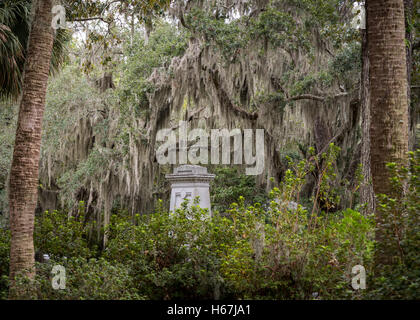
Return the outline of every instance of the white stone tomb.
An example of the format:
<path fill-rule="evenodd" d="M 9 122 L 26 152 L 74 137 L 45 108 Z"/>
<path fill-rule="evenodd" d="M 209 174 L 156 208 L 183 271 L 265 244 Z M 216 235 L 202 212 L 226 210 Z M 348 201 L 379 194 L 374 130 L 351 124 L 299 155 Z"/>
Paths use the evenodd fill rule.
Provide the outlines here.
<path fill-rule="evenodd" d="M 170 211 L 172 212 L 181 207 L 181 205 L 185 199 L 189 199 L 189 205 L 191 205 L 196 197 L 199 197 L 199 206 L 202 208 L 207 208 L 211 216 L 210 187 L 210 183 L 216 176 L 207 172 L 207 168 L 195 165 L 182 165 L 182 166 L 175 168 L 173 174 L 167 174 L 166 177 L 170 182 L 171 186 Z"/>

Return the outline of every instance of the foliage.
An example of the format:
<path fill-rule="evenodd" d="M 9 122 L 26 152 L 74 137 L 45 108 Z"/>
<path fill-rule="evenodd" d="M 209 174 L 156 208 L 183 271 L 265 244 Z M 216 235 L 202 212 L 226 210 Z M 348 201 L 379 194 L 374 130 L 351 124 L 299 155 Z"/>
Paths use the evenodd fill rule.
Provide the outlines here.
<path fill-rule="evenodd" d="M 8 294 L 8 283 L 10 252 L 10 231 L 4 227 L 0 225 L 0 300 L 7 298 Z"/>
<path fill-rule="evenodd" d="M 270 193 L 271 202 L 268 209 L 257 203 L 246 207 L 244 197 L 240 197 L 238 203 L 233 203 L 226 216 L 215 214 L 209 218 L 207 211 L 187 202 L 173 214 L 169 214 L 160 207 L 153 215 L 136 215 L 134 222 L 123 215 L 113 215 L 108 230 L 108 245 L 103 251 L 98 251 L 86 241 L 90 227 L 83 224 L 84 211 L 82 202 L 77 219 L 57 212 L 47 213 L 36 219 L 35 238 L 36 249 L 51 254 L 50 262 L 37 264 L 37 276 L 33 283 L 19 278 L 21 298 L 56 299 L 204 299 L 220 298 L 249 299 L 355 299 L 369 298 L 418 299 L 419 271 L 418 258 L 419 234 L 419 189 L 418 176 L 420 151 L 411 154 L 411 165 L 407 168 L 389 165 L 394 174 L 393 182 L 396 190 L 405 189 L 405 196 L 397 199 L 389 195 L 380 196 L 380 207 L 387 222 L 396 228 L 389 228 L 388 240 L 394 243 L 396 248 L 392 266 L 383 267 L 372 281 L 373 239 L 374 225 L 373 216 L 366 217 L 349 208 L 331 215 L 314 206 L 310 212 L 299 204 L 295 209 L 287 205 L 292 201 L 299 201 L 299 194 L 307 176 L 316 166 L 314 157 L 290 164 L 282 183 Z M 6 298 L 9 239 L 7 231 L 0 234 L 0 269 L 3 276 L 0 286 L 1 297 Z M 368 275 L 368 292 L 353 291 L 351 287 L 351 268 L 356 265 L 364 265 Z M 65 290 L 52 290 L 51 285 L 51 268 L 55 264 L 66 266 L 67 280 Z M 338 150 L 333 145 L 328 152 L 321 156 L 326 166 L 321 177 L 327 181 Z M 322 187 L 322 181 L 315 196 L 329 198 L 330 189 Z"/>
<path fill-rule="evenodd" d="M 7 0 L 0 3 L 0 68 L 2 72 L 0 83 L 0 96 L 7 97 L 16 97 L 21 89 L 21 79 L 23 70 L 25 45 L 29 32 L 29 23 L 30 3 L 28 0 L 16 1 Z"/>
<path fill-rule="evenodd" d="M 138 296 L 133 289 L 132 279 L 129 275 L 129 271 L 126 266 L 109 262 L 104 259 L 88 259 L 80 257 L 76 257 L 67 259 L 52 260 L 47 263 L 36 263 L 37 275 L 33 281 L 23 277 L 17 277 L 17 286 L 19 289 L 19 299 L 56 300 L 113 300 L 142 299 L 142 297 Z M 54 289 L 52 286 L 52 280 L 53 276 L 51 272 L 54 265 L 62 265 L 65 269 L 65 289 Z"/>
<path fill-rule="evenodd" d="M 209 46 L 211 42 L 215 43 L 222 52 L 223 57 L 227 60 L 232 57 L 232 53 L 236 53 L 239 49 L 244 47 L 249 40 L 249 35 L 240 26 L 240 20 L 229 23 L 225 23 L 225 17 L 214 17 L 203 10 L 195 8 L 185 17 L 186 22 L 193 32 L 200 34 L 203 34 Z"/>
<path fill-rule="evenodd" d="M 45 121 L 46 124 L 43 131 L 43 154 L 62 148 L 64 142 L 61 138 L 70 130 L 74 130 L 75 122 L 81 118 L 86 117 L 96 109 L 103 107 L 100 103 L 102 102 L 100 96 L 78 67 L 74 64 L 69 64 L 62 69 L 59 75 L 50 79 L 48 87 L 46 102 Z"/>
<path fill-rule="evenodd" d="M 185 20 L 189 28 L 195 33 L 203 35 L 207 44 L 214 43 L 221 51 L 222 55 L 226 61 L 233 62 L 235 57 L 239 50 L 247 47 L 257 40 L 267 41 L 275 47 L 282 47 L 289 52 L 300 48 L 306 50 L 309 48 L 308 33 L 302 24 L 297 21 L 293 15 L 282 8 L 278 8 L 274 5 L 270 5 L 267 9 L 255 18 L 250 18 L 246 16 L 240 18 L 227 20 L 225 16 L 216 16 L 203 10 L 197 8 L 193 8 L 186 17 Z"/>
<path fill-rule="evenodd" d="M 225 213 L 229 208 L 231 203 L 238 201 L 239 197 L 242 196 L 245 200 L 245 205 L 250 205 L 256 202 L 263 203 L 268 199 L 266 192 L 262 187 L 258 187 L 254 176 L 248 176 L 242 173 L 242 174 L 236 169 L 227 167 L 223 168 L 218 167 L 214 171 L 216 177 L 211 186 L 211 197 L 212 207 L 214 211 L 218 211 L 221 213 Z"/>
<path fill-rule="evenodd" d="M 59 195 L 64 205 L 72 208 L 75 203 L 75 196 L 81 186 L 85 184 L 87 179 L 95 177 L 98 171 L 102 170 L 102 164 L 107 163 L 109 152 L 104 146 L 103 141 L 106 137 L 102 132 L 106 133 L 107 123 L 103 118 L 103 113 L 108 112 L 109 106 L 103 102 L 110 96 L 101 96 L 98 91 L 83 74 L 79 67 L 74 64 L 69 64 L 62 70 L 60 74 L 50 80 L 47 95 L 46 109 L 44 119 L 43 142 L 41 150 L 41 164 L 46 163 L 47 168 L 44 172 L 48 173 L 48 177 L 41 176 L 41 188 L 48 188 L 55 183 L 62 191 Z M 89 147 L 84 144 L 85 132 L 80 132 L 78 136 L 69 134 L 81 129 L 80 121 L 90 117 L 95 118 L 87 124 L 92 126 L 92 133 L 95 137 L 97 144 L 91 147 L 96 147 L 89 153 L 85 148 Z M 77 154 L 69 155 L 69 145 L 76 145 L 80 148 L 76 149 Z"/>
<path fill-rule="evenodd" d="M 86 222 L 83 201 L 79 205 L 78 215 L 69 217 L 65 214 L 55 211 L 50 212 L 46 211 L 36 219 L 34 235 L 34 243 L 36 250 L 44 254 L 45 253 L 55 258 L 68 257 L 90 258 L 96 256 L 96 250 L 95 246 L 89 246 L 89 234 L 96 224 L 92 222 Z"/>
<path fill-rule="evenodd" d="M 120 70 L 122 76 L 118 90 L 120 100 L 122 101 L 122 121 L 125 115 L 130 116 L 132 114 L 127 114 L 129 109 L 134 107 L 134 113 L 137 117 L 142 115 L 142 112 L 149 107 L 147 94 L 153 91 L 148 79 L 156 67 L 168 66 L 173 57 L 182 55 L 185 50 L 187 43 L 187 38 L 185 32 L 177 30 L 167 23 L 163 22 L 158 22 L 155 29 L 151 34 L 149 41 L 145 44 L 144 39 L 137 33 L 134 40 L 136 45 L 132 47 L 130 46 L 126 48 L 127 54 L 127 61 L 121 65 Z"/>
<path fill-rule="evenodd" d="M 85 160 L 78 163 L 76 168 L 70 168 L 65 172 L 62 175 L 57 182 L 62 189 L 62 193 L 61 194 L 66 205 L 70 206 L 76 197 L 77 193 L 86 183 L 92 179 L 99 179 L 104 167 L 108 164 L 112 156 L 113 151 L 107 148 L 96 145 Z"/>
<path fill-rule="evenodd" d="M 380 255 L 385 247 L 390 264 L 377 266 L 375 273 L 375 278 L 370 295 L 374 297 L 379 297 L 383 299 L 419 299 L 420 285 L 420 218 L 419 214 L 420 210 L 420 149 L 415 152 L 410 152 L 410 164 L 407 166 L 401 166 L 394 163 L 388 164 L 388 168 L 392 173 L 391 181 L 394 192 L 392 195 L 378 195 L 378 209 L 383 220 L 379 227 L 385 232 L 384 239 L 378 245 L 376 249 Z M 389 248 L 392 248 L 390 257 L 390 252 Z"/>
<path fill-rule="evenodd" d="M 332 93 L 340 88 L 341 92 L 351 92 L 357 88 L 360 70 L 360 33 L 351 27 L 353 0 L 324 0 L 320 1 L 308 0 L 274 0 L 260 5 L 251 1 L 250 6 L 255 5 L 255 10 L 245 10 L 238 15 L 232 7 L 225 12 L 221 7 L 216 10 L 198 5 L 186 11 L 184 26 L 202 43 L 203 49 L 208 47 L 221 56 L 220 62 L 225 64 L 226 68 L 234 63 L 240 62 L 245 56 L 247 65 L 256 59 L 268 60 L 270 52 L 284 56 L 281 74 L 272 78 L 273 89 L 257 88 L 255 94 L 250 97 L 250 106 L 254 111 L 268 103 L 282 113 L 285 106 L 294 104 L 294 97 L 310 93 L 325 98 L 325 102 L 329 102 L 338 93 Z M 330 55 L 329 62 L 320 60 L 319 51 Z M 307 60 L 310 68 L 302 68 L 298 60 Z"/>
<path fill-rule="evenodd" d="M 115 81 L 118 85 L 116 89 L 99 93 L 75 62 L 69 65 L 52 81 L 48 91 L 43 151 L 43 163 L 48 162 L 53 171 L 54 182 L 60 190 L 59 195 L 66 208 L 73 208 L 80 190 L 84 188 L 90 190 L 92 180 L 97 192 L 97 183 L 104 179 L 104 169 L 113 166 L 113 170 L 123 174 L 130 162 L 130 151 L 135 141 L 143 136 L 142 128 L 150 110 L 148 96 L 154 89 L 148 80 L 154 69 L 168 64 L 172 57 L 183 54 L 186 44 L 186 34 L 178 31 L 168 23 L 163 21 L 156 24 L 156 28 L 151 34 L 146 45 L 141 33 L 135 33 L 134 46 L 128 45 L 124 48 L 125 59 L 115 69 Z M 82 129 L 87 129 L 92 140 L 85 144 L 79 142 L 86 134 Z M 75 124 L 89 118 L 88 124 L 75 126 L 80 131 L 74 134 Z M 73 148 L 76 142 L 74 157 L 68 157 L 68 147 Z M 43 183 L 49 182 L 44 176 Z"/>
<path fill-rule="evenodd" d="M 225 217 L 216 213 L 210 217 L 207 211 L 185 201 L 182 207 L 171 215 L 160 207 L 152 215 L 136 215 L 134 220 L 121 214 L 112 216 L 107 230 L 108 242 L 105 249 L 98 251 L 86 241 L 90 226 L 83 224 L 84 211 L 82 202 L 76 219 L 57 212 L 47 213 L 36 219 L 35 238 L 36 249 L 51 255 L 50 262 L 37 265 L 37 276 L 33 283 L 19 279 L 21 298 L 58 299 L 211 299 L 215 298 L 254 299 L 311 299 L 315 293 L 320 299 L 360 298 L 360 293 L 351 290 L 351 268 L 360 263 L 370 270 L 373 244 L 372 239 L 373 224 L 371 218 L 349 209 L 333 215 L 324 213 L 316 207 L 310 212 L 300 205 L 296 208 L 289 208 L 290 201 L 299 201 L 299 194 L 308 173 L 315 168 L 312 159 L 291 164 L 282 184 L 271 192 L 270 208 L 264 208 L 259 202 L 247 207 L 243 197 L 233 204 Z M 60 264 L 66 267 L 67 277 L 67 289 L 58 291 L 51 288 L 51 269 L 53 264 Z M 333 147 L 323 158 L 333 161 L 336 151 Z"/>
<path fill-rule="evenodd" d="M 5 218 L 7 211 L 8 206 L 7 201 L 7 195 L 6 190 L 7 182 L 13 150 L 16 118 L 17 111 L 14 105 L 9 105 L 0 102 L 0 172 L 0 225 L 1 223 L 1 217 Z"/>
<path fill-rule="evenodd" d="M 282 8 L 276 8 L 273 6 L 269 6 L 258 18 L 255 22 L 255 25 L 250 34 L 251 38 L 256 37 L 262 37 L 270 42 L 274 47 L 282 47 L 287 51 L 300 50 L 298 49 L 309 50 L 310 45 L 309 40 L 310 36 L 309 32 L 295 16 Z"/>
<path fill-rule="evenodd" d="M 29 0 L 5 0 L 0 3 L 0 68 L 2 72 L 0 79 L 0 97 L 5 98 L 17 98 L 21 90 L 23 71 L 30 29 L 31 11 L 31 6 L 32 2 Z M 54 41 L 51 64 L 51 72 L 55 72 L 66 61 L 67 55 L 66 47 L 72 36 L 67 30 L 59 29 L 55 37 Z"/>
<path fill-rule="evenodd" d="M 32 282 L 21 278 L 22 298 L 56 299 L 192 299 L 232 298 L 239 299 L 359 299 L 366 296 L 351 289 L 351 268 L 360 263 L 372 275 L 373 238 L 374 224 L 371 216 L 365 217 L 353 208 L 342 209 L 343 182 L 338 179 L 337 157 L 341 151 L 332 144 L 328 153 L 316 155 L 310 150 L 310 159 L 302 160 L 297 152 L 289 153 L 289 164 L 280 186 L 271 191 L 269 203 L 264 190 L 258 189 L 253 177 L 238 174 L 236 170 L 225 168 L 215 170 L 217 177 L 212 187 L 213 218 L 207 217 L 206 211 L 187 203 L 173 215 L 160 208 L 152 215 L 123 216 L 120 212 L 112 217 L 107 229 L 108 243 L 102 251 L 96 247 L 94 237 L 98 229 L 91 217 L 86 217 L 82 202 L 75 216 L 65 210 L 46 212 L 36 217 L 35 246 L 37 251 L 51 255 L 51 262 L 37 264 L 37 278 Z M 191 36 L 219 51 L 227 63 L 234 63 L 239 56 L 255 59 L 254 53 L 261 55 L 268 45 L 286 55 L 284 70 L 279 79 L 271 79 L 276 91 L 265 94 L 261 84 L 256 83 L 255 103 L 271 102 L 283 109 L 291 96 L 323 91 L 327 102 L 332 87 L 349 92 L 355 89 L 360 70 L 360 36 L 348 26 L 353 0 L 273 0 L 259 12 L 249 11 L 238 18 L 195 7 L 185 14 L 186 31 L 164 21 L 157 21 L 147 44 L 139 32 L 132 34 L 124 31 L 119 35 L 131 40 L 123 49 L 120 64 L 112 69 L 117 88 L 100 94 L 80 69 L 81 62 L 78 57 L 50 82 L 47 100 L 42 157 L 59 154 L 48 166 L 54 170 L 53 178 L 59 189 L 61 200 L 70 207 L 77 207 L 76 194 L 91 181 L 101 181 L 103 170 L 115 162 L 113 169 L 129 164 L 130 149 L 148 121 L 151 109 L 149 98 L 155 89 L 149 80 L 157 67 L 171 75 L 171 59 L 184 54 Z M 419 286 L 418 157 L 417 152 L 409 168 L 399 168 L 391 163 L 396 188 L 408 190 L 404 196 L 381 195 L 379 203 L 391 232 L 387 237 L 396 247 L 392 266 L 384 267 L 372 283 L 368 282 L 369 298 L 403 298 L 418 299 Z M 2 107 L 0 114 L 0 210 L 4 210 L 6 180 L 13 142 L 14 112 Z M 71 1 L 70 18 L 100 16 L 110 23 L 116 13 L 122 16 L 132 12 L 137 0 L 116 3 L 117 12 L 106 7 L 113 1 L 78 1 Z M 0 299 L 6 298 L 10 239 L 9 232 L 0 229 Z M 75 144 L 80 128 L 77 124 L 83 118 L 91 119 L 93 141 L 81 155 L 70 155 L 67 151 L 69 145 Z M 7 38 L 1 52 L 15 51 L 16 60 L 21 50 L 19 43 L 8 41 L 17 35 L 5 27 L 14 17 L 0 8 L 0 47 L 2 38 Z M 51 269 L 54 264 L 63 264 L 68 272 L 67 290 L 52 290 L 51 285 Z M 332 57 L 328 62 L 314 65 L 311 71 L 296 65 L 296 56 L 306 55 L 310 65 L 319 57 L 313 53 L 326 49 Z M 315 178 L 313 195 L 307 208 L 303 208 L 302 189 L 309 178 Z M 169 1 L 150 1 L 151 7 L 142 7 L 141 19 L 147 19 L 150 12 L 161 14 L 160 6 Z M 88 40 L 105 41 L 107 36 L 92 32 Z M 16 63 L 9 66 L 13 74 L 21 71 Z M 108 37 L 115 37 L 115 30 L 110 26 Z M 105 42 L 105 49 L 112 47 Z"/>
<path fill-rule="evenodd" d="M 314 169 L 314 164 L 304 159 L 287 171 L 283 183 L 271 193 L 272 199 L 269 210 L 263 211 L 259 204 L 246 208 L 242 200 L 239 204 L 234 206 L 230 212 L 236 227 L 236 241 L 222 265 L 223 274 L 232 282 L 240 298 L 301 299 L 311 299 L 314 293 L 321 299 L 358 298 L 358 294 L 351 290 L 351 268 L 358 264 L 370 267 L 372 255 L 372 238 L 373 224 L 371 219 L 363 216 L 358 212 L 349 209 L 339 214 L 332 215 L 321 212 L 315 205 L 310 213 L 300 205 L 294 210 L 287 205 L 292 201 L 298 201 L 300 191 L 308 173 Z M 329 197 L 329 190 L 325 189 L 316 193 L 314 201 L 323 196 Z M 333 145 L 329 152 L 322 157 L 328 159 L 335 158 Z M 332 164 L 327 162 L 325 173 Z M 322 189 L 322 183 L 319 183 L 318 190 Z M 323 178 L 327 178 L 326 173 Z"/>
<path fill-rule="evenodd" d="M 223 280 L 220 275 L 219 270 L 221 253 L 225 251 L 231 239 L 231 221 L 216 215 L 213 219 L 205 219 L 206 211 L 196 206 L 187 207 L 187 203 L 184 203 L 184 207 L 172 215 L 162 210 L 147 216 L 137 216 L 137 227 L 114 216 L 110 226 L 110 240 L 104 254 L 107 259 L 132 266 L 132 272 L 138 286 L 139 293 L 153 299 L 210 299 L 217 295 L 214 291 L 226 289 L 221 287 Z"/>

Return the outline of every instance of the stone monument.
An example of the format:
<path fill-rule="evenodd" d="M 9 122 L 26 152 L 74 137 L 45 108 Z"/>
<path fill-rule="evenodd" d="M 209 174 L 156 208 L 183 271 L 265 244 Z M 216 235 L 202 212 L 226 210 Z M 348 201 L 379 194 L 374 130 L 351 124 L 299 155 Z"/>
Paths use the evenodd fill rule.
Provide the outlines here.
<path fill-rule="evenodd" d="M 210 183 L 216 176 L 207 172 L 207 168 L 195 165 L 182 165 L 182 166 L 175 168 L 173 174 L 167 174 L 166 177 L 170 182 L 171 186 L 170 211 L 172 212 L 181 207 L 181 205 L 185 199 L 189 199 L 189 205 L 191 205 L 196 197 L 199 197 L 199 206 L 202 208 L 207 208 L 211 216 L 210 190 L 209 192 Z"/>

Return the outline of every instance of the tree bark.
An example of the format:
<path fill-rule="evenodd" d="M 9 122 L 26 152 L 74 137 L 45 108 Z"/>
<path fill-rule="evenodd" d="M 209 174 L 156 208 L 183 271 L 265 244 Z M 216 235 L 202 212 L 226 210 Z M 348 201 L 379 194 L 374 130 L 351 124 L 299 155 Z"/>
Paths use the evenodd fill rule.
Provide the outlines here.
<path fill-rule="evenodd" d="M 153 24 L 151 18 L 152 17 L 146 16 L 144 24 L 145 32 L 144 31 L 145 42 L 144 40 L 145 45 L 148 45 L 151 32 L 153 31 Z"/>
<path fill-rule="evenodd" d="M 407 89 L 408 109 L 410 122 L 409 123 L 409 149 L 411 150 L 414 148 L 416 135 L 416 127 L 417 119 L 416 114 L 418 106 L 411 105 L 411 83 L 413 64 L 413 28 L 409 25 L 413 23 L 413 0 L 404 0 L 405 17 L 406 31 L 406 40 L 407 44 L 406 49 L 407 59 L 406 57 L 407 69 L 407 76 L 408 84 Z"/>
<path fill-rule="evenodd" d="M 38 176 L 43 115 L 54 37 L 53 30 L 51 26 L 52 18 L 52 0 L 34 0 L 33 5 L 34 17 L 31 28 L 27 57 L 23 78 L 23 87 L 16 132 L 16 137 L 10 174 L 9 191 L 10 224 L 11 232 L 10 269 L 11 293 L 15 288 L 15 276 L 20 273 L 31 278 L 35 277 L 34 262 L 34 248 L 33 239 L 34 217 L 37 200 Z"/>
<path fill-rule="evenodd" d="M 363 181 L 361 185 L 360 192 L 361 203 L 365 204 L 366 206 L 363 211 L 364 215 L 372 214 L 375 210 L 375 200 L 372 183 L 370 156 L 370 118 L 369 91 L 369 62 L 368 51 L 367 34 L 366 30 L 361 30 L 362 46 L 362 64 L 361 81 L 360 98 L 362 114 L 362 142 L 361 161 L 363 173 Z"/>
<path fill-rule="evenodd" d="M 406 48 L 405 37 L 404 0 L 368 0 L 367 5 L 367 17 L 368 53 L 370 68 L 369 72 L 370 92 L 370 110 L 371 120 L 370 124 L 371 154 L 371 170 L 374 194 L 393 194 L 390 182 L 390 174 L 386 167 L 386 163 L 393 162 L 401 164 L 406 163 L 408 148 L 408 134 L 409 120 L 408 113 Z M 383 250 L 376 250 L 375 265 L 389 264 L 389 257 L 393 255 L 390 248 L 382 247 Z M 382 221 L 381 213 L 377 208 L 376 213 L 377 228 L 376 239 L 381 247 L 384 243 L 384 227 Z"/>

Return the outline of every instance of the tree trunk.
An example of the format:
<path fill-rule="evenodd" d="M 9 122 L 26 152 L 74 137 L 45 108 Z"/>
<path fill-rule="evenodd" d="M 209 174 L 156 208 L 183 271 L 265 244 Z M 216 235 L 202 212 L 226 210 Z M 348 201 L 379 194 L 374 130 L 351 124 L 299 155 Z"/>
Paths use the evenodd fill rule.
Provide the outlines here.
<path fill-rule="evenodd" d="M 366 206 L 363 211 L 364 215 L 372 214 L 375 210 L 375 200 L 372 183 L 370 160 L 370 118 L 369 91 L 369 60 L 368 53 L 367 34 L 366 30 L 361 29 L 362 47 L 362 63 L 361 82 L 360 97 L 362 113 L 362 142 L 361 161 L 363 173 L 363 181 L 361 185 L 360 192 L 361 203 L 366 204 Z"/>
<path fill-rule="evenodd" d="M 34 216 L 37 200 L 38 177 L 43 113 L 45 105 L 45 101 L 54 37 L 51 25 L 52 19 L 52 0 L 34 0 L 33 5 L 34 17 L 31 28 L 27 57 L 23 79 L 23 87 L 16 132 L 16 137 L 10 175 L 9 199 L 11 238 L 10 263 L 10 276 L 11 284 L 10 289 L 14 289 L 14 278 L 19 272 L 33 279 L 35 274 L 34 265 L 34 249 L 33 240 Z"/>
<path fill-rule="evenodd" d="M 407 158 L 408 146 L 408 128 L 409 122 L 408 113 L 406 49 L 405 42 L 404 0 L 368 0 L 367 5 L 368 52 L 370 68 L 369 74 L 370 90 L 370 113 L 371 117 L 370 132 L 371 170 L 374 194 L 392 194 L 392 188 L 389 180 L 390 174 L 386 167 L 388 162 L 405 163 Z M 383 244 L 384 232 L 380 210 L 376 210 L 377 229 L 376 238 L 380 245 Z M 376 258 L 376 265 L 388 264 L 387 257 L 392 255 L 391 249 L 383 248 L 383 251 L 377 250 Z"/>
<path fill-rule="evenodd" d="M 406 33 L 406 40 L 407 44 L 406 48 L 407 56 L 407 78 L 408 82 L 407 91 L 409 119 L 410 119 L 409 126 L 409 149 L 411 150 L 414 148 L 416 135 L 416 129 L 417 119 L 416 114 L 418 106 L 411 105 L 411 83 L 413 63 L 413 27 L 409 25 L 414 23 L 413 18 L 413 0 L 404 0 L 405 13 Z"/>
<path fill-rule="evenodd" d="M 153 25 L 152 21 L 150 17 L 146 17 L 145 24 L 144 22 L 145 31 L 144 33 L 145 40 L 144 42 L 146 46 L 149 42 L 150 35 L 153 30 Z"/>

